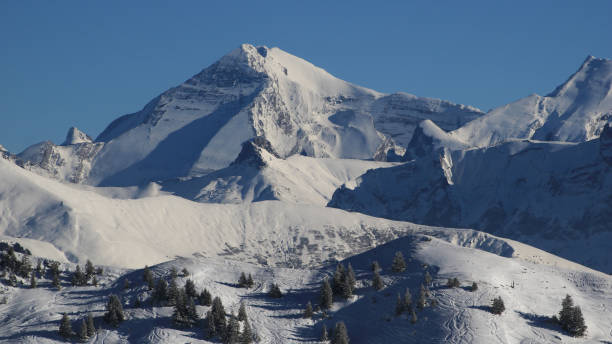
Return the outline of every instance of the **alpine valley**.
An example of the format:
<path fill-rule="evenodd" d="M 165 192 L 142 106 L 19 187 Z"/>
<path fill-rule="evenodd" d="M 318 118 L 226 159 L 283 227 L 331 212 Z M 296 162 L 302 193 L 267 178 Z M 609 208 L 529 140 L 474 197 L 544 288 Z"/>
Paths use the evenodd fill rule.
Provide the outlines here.
<path fill-rule="evenodd" d="M 152 99 L 138 112 L 117 117 L 94 139 L 73 126 L 62 145 L 45 140 L 18 153 L 0 149 L 0 343 L 51 343 L 78 340 L 94 343 L 324 343 L 324 332 L 334 344 L 347 331 L 351 343 L 612 343 L 612 60 L 589 57 L 569 79 L 546 96 L 532 95 L 486 112 L 470 106 L 403 93 L 385 94 L 346 82 L 300 58 L 279 49 L 244 44 L 189 79 Z M 560 312 L 565 295 L 570 295 L 587 328 L 568 326 Z M 502 299 L 502 313 L 492 299 Z"/>

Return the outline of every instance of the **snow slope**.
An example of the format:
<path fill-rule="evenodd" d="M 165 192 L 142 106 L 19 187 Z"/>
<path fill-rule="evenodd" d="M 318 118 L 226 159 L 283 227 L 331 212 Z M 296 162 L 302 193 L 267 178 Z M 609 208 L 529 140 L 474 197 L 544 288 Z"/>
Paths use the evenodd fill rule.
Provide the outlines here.
<path fill-rule="evenodd" d="M 548 256 L 550 265 L 496 253 L 494 249 L 468 245 L 481 239 L 492 244 L 490 248 L 506 246 L 512 250 L 513 242 L 472 231 L 454 230 L 429 230 L 414 233 L 345 260 L 354 267 L 357 278 L 355 296 L 348 300 L 337 298 L 326 319 L 317 311 L 312 319 L 303 319 L 302 313 L 307 301 L 317 304 L 320 283 L 324 276 L 331 276 L 335 265 L 293 269 L 261 266 L 233 260 L 201 257 L 177 259 L 152 267 L 153 276 L 168 278 L 171 269 L 187 269 L 198 290 L 208 289 L 212 295 L 220 297 L 228 313 L 237 311 L 241 302 L 245 303 L 249 323 L 261 339 L 259 343 L 317 343 L 323 325 L 332 328 L 338 320 L 346 322 L 351 343 L 563 343 L 606 342 L 612 340 L 609 326 L 612 320 L 609 310 L 612 305 L 612 277 L 579 266 L 565 267 L 563 260 L 532 248 L 528 249 L 530 253 Z M 67 312 L 75 323 L 90 311 L 100 329 L 89 343 L 211 343 L 205 339 L 203 322 L 192 328 L 177 328 L 171 321 L 172 307 L 152 307 L 146 301 L 150 295 L 142 281 L 142 270 L 135 271 L 107 268 L 100 278 L 100 287 L 71 287 L 65 282 L 61 291 L 49 290 L 49 281 L 41 279 L 37 289 L 7 287 L 8 304 L 0 306 L 1 322 L 0 341 L 11 343 L 54 343 L 62 341 L 57 332 L 61 312 Z M 559 312 L 562 297 L 571 294 L 575 303 L 581 306 L 588 328 L 586 338 L 570 338 L 557 326 L 545 319 Z M 406 314 L 395 316 L 395 297 L 410 288 L 415 303 L 425 271 L 429 271 L 433 278 L 428 305 L 417 313 L 418 321 L 413 325 Z M 110 293 L 118 294 L 123 300 L 127 320 L 115 329 L 103 323 L 104 303 Z M 372 260 L 378 260 L 383 268 L 381 272 L 385 288 L 376 292 L 370 285 Z M 396 251 L 402 251 L 408 262 L 407 271 L 398 274 L 390 272 L 390 263 Z M 488 312 L 491 298 L 502 296 L 507 310 L 499 317 Z M 237 288 L 235 284 L 241 271 L 252 274 L 256 285 L 251 289 Z M 279 285 L 284 295 L 281 299 L 271 299 L 266 294 L 272 281 Z M 457 277 L 463 286 L 453 289 L 445 287 L 446 279 Z M 201 317 L 209 310 L 209 306 L 196 306 Z M 473 281 L 479 283 L 477 292 L 468 291 Z M 182 287 L 187 277 L 178 277 L 178 285 Z M 140 307 L 134 307 L 136 298 L 144 301 Z M 124 280 L 129 280 L 131 287 L 123 290 Z M 434 298 L 439 305 L 432 307 L 429 303 Z M 468 241 L 453 242 L 453 238 L 462 238 Z"/>
<path fill-rule="evenodd" d="M 507 105 L 497 108 L 450 133 L 452 136 L 473 146 L 482 147 L 499 143 L 511 138 L 554 141 L 581 142 L 591 140 L 598 137 L 606 123 L 610 123 L 612 119 L 612 60 L 597 58 L 589 55 L 578 71 L 550 94 L 544 97 L 534 94 Z"/>
<path fill-rule="evenodd" d="M 258 141 L 247 141 L 237 159 L 228 167 L 200 177 L 171 180 L 162 183 L 162 190 L 178 196 L 200 202 L 215 203 L 234 203 L 253 202 L 267 200 L 278 200 L 291 203 L 311 204 L 325 206 L 329 201 L 334 191 L 343 184 L 361 175 L 370 169 L 393 166 L 393 163 L 347 159 L 315 158 L 299 155 L 294 155 L 282 160 L 254 142 Z M 266 141 L 265 145 L 272 149 Z"/>
<path fill-rule="evenodd" d="M 489 148 L 452 151 L 446 149 L 435 151 L 427 156 L 403 165 L 369 171 L 352 184 L 345 185 L 336 191 L 329 205 L 346 210 L 357 211 L 375 216 L 438 226 L 475 228 L 518 240 L 603 271 L 612 272 L 612 264 L 608 243 L 612 235 L 609 220 L 612 216 L 612 188 L 611 131 L 609 126 L 602 134 L 601 138 L 578 144 L 529 141 L 511 141 Z"/>
<path fill-rule="evenodd" d="M 64 253 L 69 260 L 82 262 L 89 258 L 101 264 L 128 267 L 136 267 L 166 261 L 178 255 L 187 256 L 197 253 L 208 255 L 236 255 L 247 254 L 261 264 L 292 266 L 310 265 L 345 256 L 390 240 L 419 226 L 361 215 L 313 205 L 296 205 L 274 201 L 249 204 L 201 204 L 179 197 L 151 193 L 155 196 L 135 199 L 110 198 L 99 192 L 73 184 L 63 184 L 22 169 L 8 161 L 0 158 L 0 176 L 3 181 L 0 185 L 0 233 L 15 238 L 21 237 L 48 242 Z"/>

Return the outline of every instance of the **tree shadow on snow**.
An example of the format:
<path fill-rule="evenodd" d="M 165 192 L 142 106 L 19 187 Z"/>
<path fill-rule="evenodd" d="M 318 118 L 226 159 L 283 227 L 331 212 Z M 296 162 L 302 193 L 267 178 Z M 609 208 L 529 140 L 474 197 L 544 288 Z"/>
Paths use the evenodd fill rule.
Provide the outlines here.
<path fill-rule="evenodd" d="M 520 315 L 523 319 L 527 320 L 529 325 L 535 327 L 546 329 L 553 331 L 561 332 L 561 328 L 559 326 L 552 318 L 548 316 L 534 314 L 517 311 L 515 312 Z"/>

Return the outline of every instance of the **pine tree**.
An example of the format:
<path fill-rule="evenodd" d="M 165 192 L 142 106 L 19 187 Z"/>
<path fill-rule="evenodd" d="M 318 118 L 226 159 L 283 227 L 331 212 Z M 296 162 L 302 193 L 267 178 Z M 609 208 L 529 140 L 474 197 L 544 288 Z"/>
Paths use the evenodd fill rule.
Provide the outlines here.
<path fill-rule="evenodd" d="M 218 296 L 213 299 L 211 310 L 215 325 L 215 330 L 216 328 L 217 333 L 222 334 L 225 332 L 226 324 L 226 320 L 225 316 L 226 316 L 225 310 L 221 300 Z"/>
<path fill-rule="evenodd" d="M 245 321 L 247 320 L 247 316 L 246 309 L 244 302 L 241 302 L 240 305 L 238 313 L 238 320 L 241 321 Z"/>
<path fill-rule="evenodd" d="M 79 327 L 79 338 L 82 342 L 83 341 L 87 340 L 88 336 L 87 331 L 87 326 L 86 321 L 87 320 L 83 319 L 82 320 Z"/>
<path fill-rule="evenodd" d="M 212 301 L 212 297 L 210 293 L 207 289 L 205 289 L 200 293 L 199 300 L 200 305 L 206 306 L 210 306 Z"/>
<path fill-rule="evenodd" d="M 252 288 L 254 286 L 254 282 L 251 274 L 249 273 L 248 277 L 247 278 L 247 288 Z"/>
<path fill-rule="evenodd" d="M 87 319 L 87 334 L 90 338 L 91 337 L 95 334 L 96 331 L 93 317 L 90 312 L 89 314 L 88 312 Z"/>
<path fill-rule="evenodd" d="M 282 297 L 282 293 L 278 285 L 274 283 L 273 283 L 268 294 L 270 297 L 275 298 L 280 298 Z"/>
<path fill-rule="evenodd" d="M 74 273 L 73 274 L 71 282 L 73 286 L 81 286 L 86 284 L 86 277 L 79 266 L 77 265 Z"/>
<path fill-rule="evenodd" d="M 398 251 L 395 255 L 392 264 L 392 271 L 396 273 L 403 272 L 406 268 L 406 264 L 402 253 Z"/>
<path fill-rule="evenodd" d="M 351 289 L 351 295 L 356 285 L 356 277 L 353 269 L 351 264 L 349 262 L 348 265 L 346 273 L 346 278 L 347 282 Z"/>
<path fill-rule="evenodd" d="M 14 272 L 11 272 L 9 276 L 9 285 L 10 285 L 14 287 L 17 285 L 17 278 Z"/>
<path fill-rule="evenodd" d="M 399 293 L 397 295 L 397 299 L 395 308 L 395 312 L 396 316 L 397 316 L 401 315 L 404 310 L 404 303 Z"/>
<path fill-rule="evenodd" d="M 345 324 L 341 320 L 341 322 L 336 323 L 336 325 L 333 332 L 333 337 L 331 343 L 332 344 L 348 344 L 349 342 L 349 338 Z"/>
<path fill-rule="evenodd" d="M 98 281 L 96 276 L 94 275 L 92 278 L 92 285 L 94 286 L 98 286 Z"/>
<path fill-rule="evenodd" d="M 85 268 L 85 272 L 87 279 L 94 275 L 95 271 L 94 267 L 92 262 L 88 259 L 86 262 Z"/>
<path fill-rule="evenodd" d="M 447 287 L 451 288 L 455 288 L 460 286 L 460 284 L 459 280 L 455 277 L 456 278 L 448 278 L 447 283 Z"/>
<path fill-rule="evenodd" d="M 320 296 L 320 305 L 322 309 L 327 309 L 331 308 L 333 301 L 333 293 L 331 287 L 327 278 L 324 278 L 321 289 Z"/>
<path fill-rule="evenodd" d="M 66 339 L 70 338 L 72 335 L 72 330 L 70 320 L 67 314 L 65 313 L 64 313 L 61 319 L 59 329 L 59 334 Z"/>
<path fill-rule="evenodd" d="M 34 273 L 32 273 L 31 276 L 30 282 L 30 286 L 31 288 L 35 288 L 37 287 L 37 283 L 36 278 Z"/>
<path fill-rule="evenodd" d="M 570 295 L 566 295 L 566 296 L 562 302 L 562 308 L 559 314 L 559 318 L 558 320 L 561 325 L 563 329 L 570 333 L 570 335 L 580 337 L 578 336 L 583 336 L 586 331 L 587 327 L 584 320 L 581 310 L 580 306 L 574 306 L 573 301 Z"/>
<path fill-rule="evenodd" d="M 157 284 L 155 285 L 155 289 L 153 292 L 153 300 L 158 303 L 164 302 L 169 299 L 168 298 L 168 283 L 166 283 L 166 280 L 160 277 L 161 278 L 157 279 Z"/>
<path fill-rule="evenodd" d="M 249 344 L 253 342 L 253 333 L 249 323 L 248 320 L 245 319 L 242 333 L 240 335 L 239 342 L 242 344 Z"/>
<path fill-rule="evenodd" d="M 471 287 L 471 291 L 473 292 L 477 291 L 478 287 L 477 283 L 475 282 L 474 281 Z"/>
<path fill-rule="evenodd" d="M 404 309 L 408 311 L 410 311 L 412 308 L 412 296 L 409 289 L 407 288 L 405 293 L 404 296 L 403 305 L 404 303 Z"/>
<path fill-rule="evenodd" d="M 123 289 L 126 290 L 130 288 L 130 281 L 126 278 L 125 277 L 123 285 Z"/>
<path fill-rule="evenodd" d="M 312 305 L 310 301 L 309 300 L 304 311 L 304 318 L 312 318 L 313 316 L 313 310 Z"/>
<path fill-rule="evenodd" d="M 61 286 L 59 278 L 58 273 L 53 273 L 52 281 L 52 285 L 59 290 L 61 289 Z"/>
<path fill-rule="evenodd" d="M 325 342 L 329 340 L 328 337 L 328 333 L 327 328 L 325 324 L 323 324 L 322 329 L 321 338 L 320 336 L 320 341 Z"/>
<path fill-rule="evenodd" d="M 429 275 L 429 271 L 427 271 L 425 272 L 424 281 L 426 286 L 430 286 L 432 281 L 432 278 L 430 274 Z"/>
<path fill-rule="evenodd" d="M 372 281 L 372 286 L 375 288 L 373 289 L 379 290 L 383 288 L 384 286 L 382 279 L 378 271 L 376 270 L 375 269 L 374 274 Z"/>
<path fill-rule="evenodd" d="M 494 299 L 493 300 L 491 310 L 492 313 L 495 314 L 499 315 L 503 313 L 505 309 L 505 306 L 503 301 L 501 297 L 499 297 Z"/>
<path fill-rule="evenodd" d="M 237 344 L 240 336 L 240 327 L 236 318 L 233 313 L 230 316 L 230 318 L 225 334 L 223 342 L 226 344 Z"/>
<path fill-rule="evenodd" d="M 176 282 L 176 279 L 172 278 L 170 282 L 168 289 L 167 297 L 169 305 L 174 305 L 176 302 L 179 293 L 179 289 Z"/>
<path fill-rule="evenodd" d="M 338 263 L 335 271 L 333 277 L 333 284 L 332 288 L 334 295 L 342 295 L 343 293 L 343 283 L 345 279 L 345 271 L 344 266 L 340 263 Z"/>
<path fill-rule="evenodd" d="M 117 296 L 113 294 L 111 294 L 108 302 L 106 307 L 107 311 L 104 316 L 105 321 L 110 324 L 114 326 L 118 326 L 118 324 L 124 320 L 123 308 L 121 302 Z"/>
<path fill-rule="evenodd" d="M 426 292 L 424 287 L 421 283 L 420 293 L 419 291 L 419 297 L 417 301 L 417 305 L 416 305 L 419 310 L 421 310 L 425 307 L 426 303 Z"/>
<path fill-rule="evenodd" d="M 353 289 L 351 285 L 350 281 L 348 277 L 348 274 L 345 274 L 345 277 L 342 282 L 342 289 L 341 287 L 342 293 L 342 297 L 346 299 L 350 298 L 352 295 Z"/>
<path fill-rule="evenodd" d="M 379 264 L 378 261 L 373 261 L 371 265 L 371 270 L 374 272 L 379 272 L 381 269 Z"/>
<path fill-rule="evenodd" d="M 216 336 L 217 332 L 215 323 L 215 319 L 211 311 L 209 310 L 206 315 L 206 322 L 207 328 L 206 326 L 206 331 L 208 338 L 212 338 Z"/>
<path fill-rule="evenodd" d="M 238 282 L 239 287 L 243 288 L 247 288 L 247 284 L 248 284 L 247 278 L 244 272 L 241 272 Z"/>
<path fill-rule="evenodd" d="M 410 320 L 412 324 L 416 323 L 417 321 L 417 316 L 414 310 L 412 310 L 411 313 L 411 320 Z"/>
<path fill-rule="evenodd" d="M 143 280 L 146 284 L 149 290 L 152 290 L 154 287 L 154 282 L 153 275 L 151 271 L 148 267 L 149 266 L 145 266 L 143 273 Z"/>
<path fill-rule="evenodd" d="M 182 276 L 185 277 L 189 276 L 190 273 L 189 272 L 187 268 L 183 268 L 182 271 Z"/>
<path fill-rule="evenodd" d="M 197 294 L 194 282 L 190 279 L 187 279 L 184 286 L 186 295 L 191 298 L 193 298 L 197 296 Z"/>

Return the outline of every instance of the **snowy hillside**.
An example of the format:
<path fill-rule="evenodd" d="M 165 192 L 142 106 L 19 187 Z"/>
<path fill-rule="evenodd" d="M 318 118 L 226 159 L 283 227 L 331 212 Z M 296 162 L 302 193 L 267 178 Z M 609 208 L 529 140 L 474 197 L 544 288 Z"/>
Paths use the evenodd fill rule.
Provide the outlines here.
<path fill-rule="evenodd" d="M 452 136 L 473 146 L 482 147 L 499 143 L 511 138 L 554 141 L 581 142 L 598 138 L 605 124 L 612 122 L 612 60 L 603 59 L 589 56 L 577 72 L 550 94 L 546 96 L 532 95 L 507 105 L 499 107 L 452 132 Z"/>
<path fill-rule="evenodd" d="M 228 167 L 203 176 L 184 179 L 170 180 L 162 183 L 162 189 L 175 195 L 200 202 L 215 203 L 233 203 L 254 202 L 266 200 L 279 200 L 291 203 L 311 204 L 325 206 L 329 201 L 335 190 L 343 184 L 358 177 L 370 169 L 393 166 L 393 163 L 347 159 L 315 158 L 300 155 L 296 155 L 283 159 L 257 145 L 257 140 L 245 143 L 241 152 L 236 160 Z"/>
<path fill-rule="evenodd" d="M 339 321 L 345 321 L 351 343 L 492 343 L 567 343 L 604 342 L 612 340 L 609 326 L 612 320 L 609 310 L 612 305 L 612 277 L 574 265 L 566 266 L 565 261 L 524 245 L 513 246 L 513 242 L 491 237 L 486 240 L 491 246 L 469 245 L 482 236 L 477 231 L 421 231 L 344 260 L 355 269 L 356 282 L 352 297 L 345 299 L 337 295 L 326 317 L 316 309 L 312 319 L 303 317 L 306 302 L 319 305 L 320 283 L 326 275 L 332 278 L 335 265 L 306 269 L 273 268 L 218 258 L 181 258 L 152 267 L 152 277 L 170 280 L 171 270 L 180 271 L 186 269 L 189 275 L 178 275 L 177 284 L 181 288 L 188 279 L 193 281 L 197 292 L 207 289 L 214 297 L 220 297 L 227 313 L 237 314 L 241 303 L 244 303 L 248 321 L 259 339 L 258 343 L 318 343 L 324 324 L 330 330 Z M 147 289 L 142 270 L 135 271 L 107 268 L 98 277 L 98 286 L 69 286 L 67 274 L 61 273 L 63 288 L 58 292 L 46 277 L 39 279 L 37 288 L 5 287 L 2 293 L 8 302 L 0 307 L 3 325 L 0 329 L 0 340 L 4 342 L 37 343 L 63 342 L 57 331 L 62 313 L 67 313 L 74 323 L 73 330 L 77 331 L 79 321 L 91 313 L 97 330 L 87 341 L 93 343 L 115 342 L 120 343 L 208 343 L 217 341 L 207 337 L 205 315 L 210 306 L 196 305 L 196 311 L 201 319 L 192 328 L 179 326 L 172 322 L 173 307 L 151 303 L 155 293 Z M 559 312 L 562 300 L 568 293 L 581 308 L 588 326 L 586 339 L 570 337 L 557 325 L 550 321 L 550 316 Z M 409 311 L 397 316 L 395 299 L 399 293 L 403 298 L 406 289 L 411 290 L 413 307 L 417 307 L 420 286 L 427 271 L 433 277 L 423 309 L 416 309 L 416 322 L 411 322 Z M 112 292 L 123 300 L 126 319 L 115 328 L 103 322 L 106 301 Z M 375 260 L 380 263 L 383 289 L 378 291 L 371 286 L 372 272 L 369 265 Z M 406 272 L 392 272 L 391 263 L 395 252 L 402 252 L 407 260 Z M 499 296 L 504 300 L 506 311 L 500 315 L 490 314 L 491 299 Z M 253 275 L 254 287 L 249 289 L 241 288 L 236 284 L 241 271 Z M 545 261 L 531 261 L 506 255 L 514 250 L 530 257 L 545 256 Z M 267 296 L 271 283 L 277 283 L 284 295 L 277 299 Z M 458 278 L 460 285 L 457 289 L 445 287 L 448 278 Z M 478 290 L 471 291 L 472 282 L 477 282 Z M 74 265 L 63 264 L 70 269 L 74 271 Z"/>
<path fill-rule="evenodd" d="M 609 254 L 609 241 L 612 235 L 608 219 L 612 217 L 612 166 L 610 156 L 611 131 L 609 126 L 600 138 L 579 144 L 529 141 L 511 141 L 497 146 L 480 149 L 434 152 L 428 156 L 400 166 L 369 171 L 352 184 L 343 187 L 336 191 L 329 205 L 335 207 L 381 217 L 432 225 L 475 228 L 516 239 L 603 271 L 612 272 L 612 258 Z"/>

